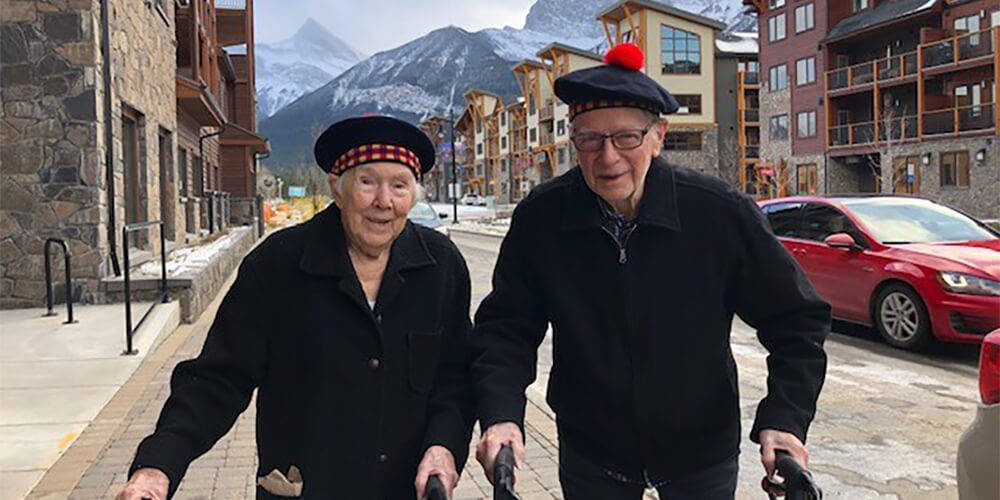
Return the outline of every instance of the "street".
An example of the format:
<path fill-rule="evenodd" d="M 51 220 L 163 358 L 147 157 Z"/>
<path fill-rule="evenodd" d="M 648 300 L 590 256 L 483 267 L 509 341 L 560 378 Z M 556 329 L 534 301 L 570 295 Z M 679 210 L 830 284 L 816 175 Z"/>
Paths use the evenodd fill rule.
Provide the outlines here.
<path fill-rule="evenodd" d="M 826 346 L 829 360 L 826 380 L 818 406 L 818 414 L 809 433 L 810 466 L 827 499 L 956 499 L 955 454 L 960 435 L 973 418 L 977 402 L 976 346 L 944 346 L 925 356 L 888 348 L 871 329 L 837 322 Z M 766 353 L 750 327 L 736 319 L 732 331 L 733 352 L 739 367 L 744 439 L 742 443 L 740 485 L 736 498 L 764 498 L 759 486 L 763 471 L 756 446 L 746 438 L 758 402 L 764 395 L 766 385 Z M 454 231 L 451 238 L 459 245 L 470 267 L 473 289 L 473 310 L 491 288 L 490 277 L 501 239 Z M 531 388 L 543 395 L 551 365 L 551 336 L 547 336 L 539 354 L 539 379 Z"/>

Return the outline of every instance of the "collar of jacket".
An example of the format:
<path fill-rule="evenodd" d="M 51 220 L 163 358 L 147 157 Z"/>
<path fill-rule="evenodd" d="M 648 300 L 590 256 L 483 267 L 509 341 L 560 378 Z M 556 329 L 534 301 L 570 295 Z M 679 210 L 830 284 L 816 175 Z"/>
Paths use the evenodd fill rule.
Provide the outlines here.
<path fill-rule="evenodd" d="M 646 176 L 643 196 L 638 209 L 637 224 L 643 226 L 655 226 L 675 231 L 681 231 L 677 204 L 674 168 L 661 158 L 657 157 L 652 162 Z M 571 231 L 594 227 L 599 228 L 603 219 L 600 207 L 594 198 L 597 196 L 586 183 L 579 165 L 566 175 L 573 176 L 562 214 L 561 230 Z"/>
<path fill-rule="evenodd" d="M 317 214 L 307 230 L 306 244 L 300 263 L 300 269 L 309 274 L 325 276 L 335 276 L 356 275 L 348 255 L 346 237 L 341 220 L 341 212 L 333 203 L 328 208 Z M 398 273 L 402 271 L 436 264 L 422 237 L 412 223 L 407 221 L 405 228 L 392 244 L 388 263 L 384 276 Z"/>

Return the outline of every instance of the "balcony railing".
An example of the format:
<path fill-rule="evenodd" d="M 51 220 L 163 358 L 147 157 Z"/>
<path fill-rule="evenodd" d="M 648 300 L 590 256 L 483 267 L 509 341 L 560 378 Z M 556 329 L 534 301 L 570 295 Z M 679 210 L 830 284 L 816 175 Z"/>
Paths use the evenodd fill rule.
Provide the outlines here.
<path fill-rule="evenodd" d="M 753 108 L 755 109 L 744 109 L 744 123 L 755 123 L 760 121 L 760 114 L 759 109 Z"/>
<path fill-rule="evenodd" d="M 552 132 L 548 131 L 540 131 L 540 145 L 546 145 L 553 144 L 553 136 Z"/>
<path fill-rule="evenodd" d="M 554 113 L 553 100 L 546 100 L 543 106 L 539 109 L 540 119 L 542 120 L 551 119 Z"/>
<path fill-rule="evenodd" d="M 883 142 L 892 142 L 918 138 L 918 118 L 915 114 L 909 116 L 905 116 L 885 118 L 879 122 L 879 140 Z"/>
<path fill-rule="evenodd" d="M 862 122 L 829 127 L 829 147 L 844 147 L 873 144 L 875 139 L 874 128 L 874 121 Z"/>
<path fill-rule="evenodd" d="M 923 112 L 923 131 L 924 135 L 952 134 L 957 135 L 964 132 L 970 132 L 995 129 L 994 103 L 981 104 Z"/>
<path fill-rule="evenodd" d="M 740 74 L 741 82 L 745 85 L 760 85 L 760 80 L 759 73 L 755 72 L 741 71 Z"/>
<path fill-rule="evenodd" d="M 755 159 L 760 158 L 760 145 L 745 145 L 745 158 Z"/>
<path fill-rule="evenodd" d="M 916 75 L 918 71 L 917 58 L 917 51 L 891 56 L 876 61 L 879 80 L 889 80 Z"/>
<path fill-rule="evenodd" d="M 220 9 L 246 10 L 247 0 L 215 0 L 216 7 Z"/>
<path fill-rule="evenodd" d="M 924 44 L 922 49 L 923 61 L 923 67 L 928 68 L 958 63 L 968 60 L 986 56 L 993 54 L 993 27 L 978 31 L 964 34 L 943 40 Z"/>

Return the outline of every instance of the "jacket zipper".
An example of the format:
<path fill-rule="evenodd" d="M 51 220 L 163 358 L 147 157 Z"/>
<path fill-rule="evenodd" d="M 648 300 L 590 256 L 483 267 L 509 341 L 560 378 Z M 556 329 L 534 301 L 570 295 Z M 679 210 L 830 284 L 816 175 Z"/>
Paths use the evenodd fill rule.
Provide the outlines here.
<path fill-rule="evenodd" d="M 627 261 L 627 244 L 633 234 L 637 228 L 633 228 L 627 235 L 623 244 L 619 244 L 617 238 L 607 229 L 603 226 L 600 226 L 602 230 L 609 235 L 619 250 L 619 256 L 618 261 L 620 265 L 624 265 Z"/>

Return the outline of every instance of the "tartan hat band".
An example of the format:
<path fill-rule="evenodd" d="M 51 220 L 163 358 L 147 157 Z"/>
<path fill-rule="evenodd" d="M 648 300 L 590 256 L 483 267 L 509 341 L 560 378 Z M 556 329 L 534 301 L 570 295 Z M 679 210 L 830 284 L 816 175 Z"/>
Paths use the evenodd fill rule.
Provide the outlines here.
<path fill-rule="evenodd" d="M 570 106 L 569 118 L 571 122 L 577 116 L 585 112 L 600 109 L 618 107 L 626 107 L 642 109 L 653 113 L 659 115 L 660 111 L 655 105 L 649 103 L 645 103 L 637 101 L 619 100 L 594 100 L 575 103 Z"/>
<path fill-rule="evenodd" d="M 380 162 L 392 162 L 399 163 L 410 168 L 418 179 L 422 176 L 420 162 L 416 154 L 408 149 L 400 146 L 387 144 L 366 144 L 349 149 L 337 158 L 330 169 L 330 173 L 339 175 L 351 168 L 369 163 Z"/>

